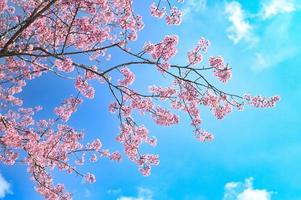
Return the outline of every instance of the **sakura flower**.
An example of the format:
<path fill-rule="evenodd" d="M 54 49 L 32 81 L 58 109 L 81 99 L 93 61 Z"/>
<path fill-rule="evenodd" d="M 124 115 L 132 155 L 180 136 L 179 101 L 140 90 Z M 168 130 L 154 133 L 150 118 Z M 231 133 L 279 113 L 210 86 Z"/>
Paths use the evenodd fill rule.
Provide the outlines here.
<path fill-rule="evenodd" d="M 68 72 L 72 72 L 74 70 L 73 61 L 69 58 L 67 58 L 63 60 L 57 59 L 55 62 L 55 66 L 61 71 Z"/>
<path fill-rule="evenodd" d="M 152 3 L 150 7 L 150 11 L 152 16 L 159 18 L 162 18 L 165 14 L 165 8 L 161 8 L 161 9 L 156 5 L 154 4 L 156 3 Z"/>
<path fill-rule="evenodd" d="M 85 181 L 88 183 L 95 183 L 96 181 L 95 175 L 90 173 L 87 173 L 84 177 Z"/>
<path fill-rule="evenodd" d="M 175 7 L 173 7 L 170 11 L 170 15 L 166 16 L 166 23 L 169 25 L 177 25 L 181 24 L 182 20 L 182 14 L 180 10 Z"/>
<path fill-rule="evenodd" d="M 122 69 L 121 70 L 122 75 L 123 73 L 124 79 L 118 82 L 120 83 L 120 84 L 124 86 L 126 86 L 130 85 L 134 82 L 135 78 L 135 77 L 134 73 L 131 72 L 129 68 L 125 67 Z"/>
<path fill-rule="evenodd" d="M 110 155 L 110 159 L 116 161 L 120 161 L 121 160 L 121 156 L 119 152 L 116 151 L 114 152 Z"/>
<path fill-rule="evenodd" d="M 60 117 L 63 121 L 68 121 L 72 113 L 76 112 L 78 106 L 82 103 L 82 99 L 76 98 L 67 98 L 62 105 L 56 108 L 55 109 L 55 114 Z"/>
<path fill-rule="evenodd" d="M 79 75 L 76 79 L 75 87 L 79 90 L 81 94 L 82 94 L 86 97 L 90 99 L 93 99 L 94 97 L 95 90 L 94 89 L 91 85 L 88 84 L 87 80 L 82 79 Z"/>

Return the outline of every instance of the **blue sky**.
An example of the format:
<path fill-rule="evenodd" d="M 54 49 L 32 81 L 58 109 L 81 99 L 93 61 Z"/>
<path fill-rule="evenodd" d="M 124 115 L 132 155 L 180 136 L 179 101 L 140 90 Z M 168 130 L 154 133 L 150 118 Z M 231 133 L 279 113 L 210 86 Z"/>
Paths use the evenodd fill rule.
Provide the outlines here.
<path fill-rule="evenodd" d="M 93 171 L 97 176 L 97 182 L 92 185 L 85 185 L 80 178 L 73 175 L 60 176 L 60 173 L 56 174 L 57 182 L 64 181 L 68 190 L 75 194 L 74 199 L 109 200 L 151 200 L 155 199 L 178 200 L 296 200 L 301 199 L 301 155 L 301 66 L 301 0 L 258 0 L 248 1 L 188 0 L 181 6 L 184 11 L 184 20 L 181 26 L 173 27 L 165 26 L 164 22 L 153 19 L 146 12 L 151 1 L 135 3 L 136 10 L 144 16 L 146 25 L 134 47 L 141 46 L 146 40 L 159 41 L 166 34 L 178 34 L 180 39 L 179 52 L 173 61 L 177 63 L 184 63 L 186 59 L 186 52 L 192 49 L 202 35 L 213 43 L 207 55 L 223 55 L 233 69 L 233 79 L 226 85 L 218 85 L 228 91 L 240 94 L 249 93 L 270 96 L 276 94 L 281 95 L 281 100 L 275 109 L 261 109 L 247 108 L 242 112 L 234 112 L 222 120 L 216 120 L 207 109 L 201 108 L 205 129 L 215 134 L 216 139 L 209 143 L 200 143 L 194 137 L 187 116 L 182 115 L 180 124 L 169 128 L 156 126 L 146 118 L 141 120 L 158 139 L 158 146 L 154 148 L 145 147 L 146 151 L 160 154 L 160 166 L 154 167 L 150 177 L 143 177 L 138 171 L 135 165 L 124 158 L 119 164 L 103 159 L 96 163 L 87 165 L 83 170 Z M 86 133 L 87 140 L 97 137 L 101 138 L 106 148 L 122 149 L 121 145 L 113 141 L 119 130 L 115 116 L 108 113 L 107 106 L 110 101 L 106 87 L 97 84 L 95 100 L 87 100 L 69 122 Z M 52 75 L 47 75 L 29 83 L 22 95 L 26 106 L 44 105 L 44 111 L 38 117 L 49 117 L 52 113 L 51 109 L 75 91 L 72 82 L 60 79 Z M 33 184 L 29 179 L 24 166 L 9 167 L 1 165 L 0 188 L 0 199 L 15 200 L 42 199 L 33 189 Z M 135 69 L 137 81 L 133 87 L 144 90 L 147 85 L 160 82 L 164 85 L 164 79 L 147 68 Z"/>

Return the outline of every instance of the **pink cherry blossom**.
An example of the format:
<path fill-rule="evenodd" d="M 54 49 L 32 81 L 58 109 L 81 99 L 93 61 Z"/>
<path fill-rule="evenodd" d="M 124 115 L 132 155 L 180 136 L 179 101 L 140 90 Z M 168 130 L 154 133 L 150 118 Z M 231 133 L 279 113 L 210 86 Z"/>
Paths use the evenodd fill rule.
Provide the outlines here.
<path fill-rule="evenodd" d="M 168 126 L 176 124 L 179 122 L 179 119 L 177 115 L 173 114 L 169 111 L 163 108 L 159 107 L 155 108 L 155 111 L 153 115 L 153 118 L 156 123 L 160 125 Z"/>
<path fill-rule="evenodd" d="M 224 64 L 224 61 L 222 57 L 220 56 L 216 56 L 218 57 L 211 57 L 209 61 L 211 66 L 215 68 L 214 71 L 214 75 L 219 78 L 220 81 L 225 83 L 232 77 L 232 73 L 230 68 L 229 68 L 228 64 Z"/>
<path fill-rule="evenodd" d="M 125 67 L 121 69 L 121 73 L 123 74 L 124 78 L 123 80 L 119 81 L 120 84 L 124 86 L 126 86 L 130 85 L 134 82 L 135 78 L 135 77 L 134 73 L 130 71 L 131 70 L 126 67 Z"/>
<path fill-rule="evenodd" d="M 1 0 L 0 3 L 0 13 L 2 13 L 7 6 L 7 0 Z"/>
<path fill-rule="evenodd" d="M 93 99 L 94 97 L 95 90 L 94 89 L 91 85 L 88 84 L 87 80 L 82 79 L 82 77 L 78 76 L 77 75 L 75 86 L 81 93 L 82 94 L 86 97 L 90 99 Z"/>
<path fill-rule="evenodd" d="M 244 98 L 249 104 L 254 106 L 258 108 L 258 107 L 262 108 L 266 108 L 275 107 L 276 103 L 280 100 L 280 96 L 273 96 L 269 98 L 260 96 L 253 96 L 255 97 L 248 95 L 244 95 Z"/>
<path fill-rule="evenodd" d="M 117 152 L 113 152 L 110 156 L 111 161 L 112 160 L 119 161 L 121 160 L 121 156 L 119 152 L 115 151 Z"/>
<path fill-rule="evenodd" d="M 61 71 L 70 72 L 72 72 L 74 69 L 73 63 L 71 59 L 69 58 L 64 59 L 66 60 L 61 60 L 57 59 L 55 62 L 56 67 Z"/>
<path fill-rule="evenodd" d="M 6 145 L 7 147 L 14 148 L 21 148 L 22 146 L 22 139 L 23 139 L 21 135 L 19 135 L 16 129 L 12 127 L 10 127 L 6 129 L 5 134 L 1 139 L 0 141 Z"/>
<path fill-rule="evenodd" d="M 86 182 L 89 183 L 95 183 L 96 181 L 95 175 L 90 173 L 87 173 L 84 177 Z"/>
<path fill-rule="evenodd" d="M 150 11 L 152 16 L 159 18 L 162 18 L 165 14 L 165 8 L 161 8 L 161 9 L 156 5 L 154 4 L 156 3 L 152 3 L 150 7 Z"/>
<path fill-rule="evenodd" d="M 182 14 L 180 10 L 178 8 L 174 7 L 170 10 L 170 15 L 166 16 L 166 23 L 169 25 L 177 25 L 181 24 L 182 20 Z"/>
<path fill-rule="evenodd" d="M 55 114 L 60 117 L 63 121 L 68 121 L 71 116 L 74 112 L 76 112 L 78 106 L 82 103 L 82 99 L 76 98 L 71 98 L 73 97 L 66 99 L 63 104 L 64 105 L 58 106 L 60 107 L 55 108 Z"/>

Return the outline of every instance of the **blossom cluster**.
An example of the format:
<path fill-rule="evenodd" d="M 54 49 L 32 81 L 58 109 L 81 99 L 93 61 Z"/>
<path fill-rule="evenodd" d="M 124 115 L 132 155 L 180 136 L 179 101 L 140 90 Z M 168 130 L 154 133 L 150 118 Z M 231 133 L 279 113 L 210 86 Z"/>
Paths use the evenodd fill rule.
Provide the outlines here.
<path fill-rule="evenodd" d="M 150 7 L 150 11 L 151 15 L 157 18 L 162 18 L 165 14 L 166 10 L 163 6 L 163 8 L 160 8 L 153 2 Z"/>
<path fill-rule="evenodd" d="M 71 115 L 76 111 L 78 106 L 82 103 L 82 99 L 76 98 L 71 97 L 71 98 L 66 99 L 62 105 L 54 109 L 56 115 L 60 117 L 64 122 L 68 121 Z"/>
<path fill-rule="evenodd" d="M 71 72 L 75 69 L 74 68 L 72 60 L 69 58 L 64 59 L 66 60 L 61 60 L 57 59 L 55 62 L 55 65 L 60 71 Z"/>
<path fill-rule="evenodd" d="M 232 76 L 232 72 L 228 65 L 229 64 L 225 64 L 222 57 L 221 56 L 217 56 L 215 57 L 211 57 L 209 61 L 210 65 L 210 66 L 214 68 L 214 75 L 222 82 L 226 83 Z"/>
<path fill-rule="evenodd" d="M 251 96 L 246 94 L 245 96 L 244 94 L 244 99 L 251 105 L 258 108 L 268 108 L 275 107 L 276 103 L 280 100 L 280 96 L 273 96 L 269 98 L 260 96 Z"/>
<path fill-rule="evenodd" d="M 81 94 L 90 99 L 93 99 L 94 97 L 95 89 L 86 81 L 88 80 L 84 80 L 82 77 L 78 76 L 77 76 L 75 84 L 75 87 L 79 90 Z"/>
<path fill-rule="evenodd" d="M 166 16 L 166 23 L 169 25 L 177 25 L 181 24 L 182 20 L 182 13 L 178 8 L 174 7 L 170 10 L 170 15 Z"/>
<path fill-rule="evenodd" d="M 168 35 L 164 37 L 163 41 L 157 44 L 147 43 L 145 44 L 144 49 L 147 53 L 151 54 L 152 58 L 156 60 L 159 59 L 161 59 L 166 62 L 170 60 L 173 56 L 175 56 L 177 52 L 177 48 L 176 47 L 178 43 L 178 37 L 176 36 L 172 36 Z"/>
<path fill-rule="evenodd" d="M 153 85 L 149 87 L 149 91 L 157 96 L 161 99 L 163 100 L 167 99 L 171 97 L 175 94 L 176 94 L 176 92 L 175 88 L 169 87 L 166 88 Z"/>
<path fill-rule="evenodd" d="M 120 85 L 126 86 L 130 85 L 134 82 L 135 78 L 135 76 L 133 72 L 131 72 L 129 68 L 125 67 L 120 70 L 124 77 L 124 79 L 120 81 L 119 80 Z"/>
<path fill-rule="evenodd" d="M 217 119 L 222 119 L 228 114 L 232 112 L 232 106 L 227 98 L 227 96 L 223 95 L 215 95 L 209 92 L 207 92 L 202 99 L 202 104 L 203 104 L 209 107 L 214 115 L 215 115 Z"/>
<path fill-rule="evenodd" d="M 165 20 L 168 25 L 177 25 L 181 24 L 182 20 L 182 13 L 176 6 L 170 7 L 169 13 L 167 13 L 167 11 L 165 7 L 160 7 L 160 5 L 153 2 L 150 7 L 150 14 L 154 17 L 159 18 L 163 18 L 165 15 Z M 182 1 L 178 1 L 179 3 L 183 3 Z"/>
<path fill-rule="evenodd" d="M 199 63 L 203 60 L 203 57 L 201 53 L 200 55 L 200 51 L 206 53 L 210 45 L 210 42 L 206 39 L 205 38 L 201 38 L 194 49 L 187 54 L 189 62 L 191 65 L 195 65 Z"/>
<path fill-rule="evenodd" d="M 150 138 L 148 134 L 148 130 L 142 125 L 137 127 L 130 123 L 126 123 L 128 124 L 122 124 L 121 128 L 120 135 L 118 135 L 116 139 L 124 145 L 126 155 L 130 158 L 129 159 L 136 163 L 139 167 L 139 168 L 143 175 L 147 176 L 150 175 L 151 167 L 153 165 L 158 165 L 159 163 L 158 155 L 149 154 L 141 155 L 139 151 L 139 146 L 144 142 L 148 143 L 155 146 L 156 144 L 156 139 L 154 138 Z"/>

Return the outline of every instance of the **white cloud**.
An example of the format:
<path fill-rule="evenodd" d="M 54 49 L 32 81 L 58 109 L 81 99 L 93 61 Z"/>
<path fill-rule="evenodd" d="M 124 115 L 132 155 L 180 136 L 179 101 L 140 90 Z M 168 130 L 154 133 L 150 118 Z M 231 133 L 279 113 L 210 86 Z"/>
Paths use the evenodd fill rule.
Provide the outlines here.
<path fill-rule="evenodd" d="M 253 186 L 253 178 L 247 178 L 244 183 L 240 182 L 231 182 L 226 184 L 225 187 L 225 193 L 223 199 L 224 200 L 271 200 L 271 198 L 272 192 L 270 192 L 264 189 L 254 189 Z"/>
<path fill-rule="evenodd" d="M 238 195 L 237 200 L 269 200 L 271 195 L 267 192 L 264 190 L 258 190 L 246 189 L 244 192 Z"/>
<path fill-rule="evenodd" d="M 264 2 L 262 3 L 262 7 L 261 14 L 263 19 L 266 19 L 273 16 L 284 13 L 290 13 L 296 11 L 297 9 L 296 2 L 295 4 L 294 0 L 269 0 L 268 2 Z"/>
<path fill-rule="evenodd" d="M 254 71 L 261 71 L 280 64 L 281 63 L 293 58 L 300 52 L 300 47 L 296 43 L 296 38 L 292 38 L 293 33 L 289 30 L 294 27 L 293 20 L 294 15 L 289 15 L 275 16 L 281 13 L 293 12 L 301 9 L 301 0 L 261 0 L 262 8 L 254 14 L 245 11 L 240 3 L 236 1 L 233 1 L 225 4 L 225 11 L 231 24 L 227 31 L 229 40 L 230 39 L 236 44 L 244 40 L 253 52 L 250 52 L 250 57 L 252 60 L 250 66 Z M 271 20 L 265 20 L 266 18 L 274 16 Z"/>
<path fill-rule="evenodd" d="M 293 59 L 299 55 L 301 50 L 300 46 L 295 41 L 299 40 L 300 36 L 294 37 L 290 30 L 295 26 L 293 22 L 293 16 L 289 15 L 285 15 L 287 16 L 276 17 L 272 20 L 268 22 L 268 26 L 261 32 L 260 44 L 254 53 L 249 56 L 253 59 L 251 66 L 252 69 L 256 71 L 260 71 L 276 66 L 289 60 Z"/>
<path fill-rule="evenodd" d="M 122 196 L 116 199 L 119 200 L 153 200 L 153 194 L 151 190 L 144 188 L 140 187 L 139 189 L 138 187 L 138 195 L 136 196 Z"/>
<path fill-rule="evenodd" d="M 2 175 L 1 173 L 0 175 L 0 199 L 3 199 L 7 194 L 11 194 L 12 193 L 10 189 L 11 187 L 10 185 L 5 179 Z"/>
<path fill-rule="evenodd" d="M 235 44 L 241 41 L 242 40 L 244 40 L 253 44 L 256 42 L 256 37 L 253 36 L 252 31 L 253 28 L 251 24 L 247 21 L 245 12 L 242 8 L 241 4 L 237 1 L 233 1 L 229 3 L 226 3 L 225 8 L 225 12 L 228 16 L 228 20 L 231 22 L 231 26 L 227 29 L 228 34 L 228 38 L 232 40 Z"/>
<path fill-rule="evenodd" d="M 207 7 L 207 0 L 187 0 L 189 1 L 185 1 L 184 6 L 184 8 L 182 10 L 184 16 L 190 17 L 191 12 L 200 12 L 204 11 Z"/>
<path fill-rule="evenodd" d="M 279 64 L 283 62 L 296 56 L 297 55 L 299 50 L 296 48 L 292 47 L 290 48 L 285 48 L 272 52 L 264 52 L 256 53 L 255 55 L 255 59 L 251 67 L 253 71 L 261 71 L 270 68 Z"/>

